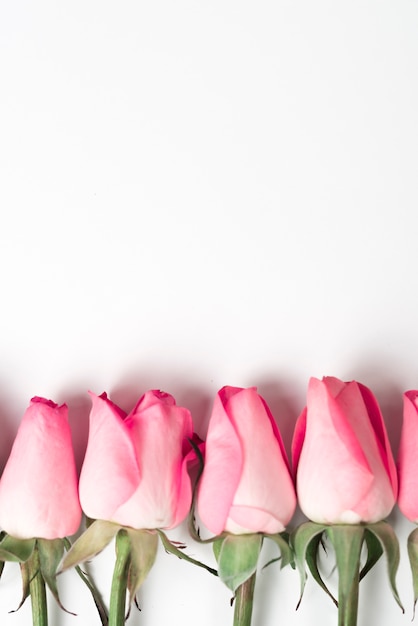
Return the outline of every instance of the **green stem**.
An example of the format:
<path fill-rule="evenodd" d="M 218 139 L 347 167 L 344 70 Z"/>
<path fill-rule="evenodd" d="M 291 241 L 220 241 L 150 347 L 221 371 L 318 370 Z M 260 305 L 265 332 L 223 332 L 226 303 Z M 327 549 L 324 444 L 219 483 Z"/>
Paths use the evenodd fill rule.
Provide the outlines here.
<path fill-rule="evenodd" d="M 364 538 L 364 526 L 358 525 L 336 525 L 331 527 L 326 531 L 333 545 L 335 552 L 339 579 L 338 584 L 338 626 L 357 626 L 359 590 L 359 583 L 360 561 L 361 551 Z"/>
<path fill-rule="evenodd" d="M 109 626 L 124 626 L 126 617 L 126 598 L 128 574 L 131 560 L 131 547 L 129 538 L 125 530 L 120 530 L 116 537 L 116 561 L 112 581 L 109 610 Z"/>
<path fill-rule="evenodd" d="M 41 573 L 39 555 L 37 547 L 36 545 L 28 562 L 29 578 L 29 588 L 31 600 L 32 612 L 32 618 L 33 626 L 48 626 L 47 604 L 45 582 Z"/>
<path fill-rule="evenodd" d="M 256 577 L 256 572 L 237 588 L 234 603 L 234 617 L 233 626 L 251 626 L 254 590 Z"/>

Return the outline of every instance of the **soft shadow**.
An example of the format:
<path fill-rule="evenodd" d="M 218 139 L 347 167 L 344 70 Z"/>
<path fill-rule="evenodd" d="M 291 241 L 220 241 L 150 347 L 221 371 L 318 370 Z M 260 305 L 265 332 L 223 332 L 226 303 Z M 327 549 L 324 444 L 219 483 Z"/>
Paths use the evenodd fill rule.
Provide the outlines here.
<path fill-rule="evenodd" d="M 0 476 L 3 471 L 10 454 L 11 450 L 18 428 L 26 407 L 22 410 L 18 410 L 2 387 L 0 387 L 0 395 L 1 399 L 0 412 L 1 434 L 0 443 Z"/>

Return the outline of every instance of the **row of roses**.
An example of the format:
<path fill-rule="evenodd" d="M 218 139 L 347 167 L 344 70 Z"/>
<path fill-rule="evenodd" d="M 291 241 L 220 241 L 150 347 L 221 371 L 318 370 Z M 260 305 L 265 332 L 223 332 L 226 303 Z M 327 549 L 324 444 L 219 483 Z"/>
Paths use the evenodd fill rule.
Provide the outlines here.
<path fill-rule="evenodd" d="M 107 520 L 135 528 L 172 528 L 185 519 L 190 508 L 192 492 L 187 466 L 194 457 L 192 416 L 186 408 L 177 406 L 173 397 L 159 391 L 149 391 L 143 395 L 128 416 L 105 395 L 92 395 L 88 444 L 78 486 L 66 404 L 58 406 L 52 401 L 34 397 L 25 414 L 0 482 L 0 527 L 11 535 L 20 538 L 39 537 L 49 539 L 75 534 L 81 522 L 81 507 L 89 518 Z M 292 445 L 293 461 L 300 507 L 308 518 L 319 523 L 345 523 L 374 522 L 387 517 L 398 497 L 397 473 L 381 412 L 370 390 L 356 382 L 346 383 L 330 377 L 321 380 L 310 379 L 306 406 L 297 422 Z M 297 504 L 289 465 L 278 428 L 264 399 L 252 388 L 223 387 L 216 396 L 206 440 L 205 465 L 197 500 L 198 512 L 206 527 L 214 533 L 282 532 L 291 518 Z M 410 391 L 404 395 L 404 420 L 399 455 L 399 507 L 410 520 L 418 520 L 418 392 Z"/>
<path fill-rule="evenodd" d="M 83 510 L 89 520 L 97 520 L 74 545 L 63 565 L 70 566 L 94 555 L 122 529 L 131 554 L 137 539 L 142 546 L 140 565 L 144 571 L 135 578 L 129 589 L 132 598 L 155 557 L 155 534 L 149 531 L 174 528 L 186 518 L 191 508 L 193 495 L 189 468 L 198 457 L 204 456 L 204 467 L 196 494 L 196 507 L 199 518 L 207 529 L 222 540 L 215 551 L 220 569 L 230 567 L 233 536 L 247 536 L 247 548 L 252 537 L 262 534 L 271 538 L 282 534 L 294 514 L 297 500 L 303 512 L 317 526 L 306 528 L 295 538 L 294 545 L 304 559 L 313 545 L 316 551 L 323 528 L 335 526 L 362 527 L 360 542 L 373 547 L 373 534 L 385 549 L 389 544 L 385 530 L 375 525 L 388 516 L 397 500 L 402 511 L 412 521 L 418 520 L 418 392 L 408 391 L 404 397 L 404 419 L 399 456 L 399 479 L 380 409 L 370 390 L 356 382 L 345 383 L 330 376 L 322 380 L 310 379 L 306 407 L 296 423 L 292 446 L 293 473 L 290 468 L 278 428 L 266 403 L 254 388 L 223 387 L 216 396 L 205 443 L 196 440 L 190 411 L 176 404 L 172 396 L 158 391 L 147 391 L 128 416 L 105 395 L 92 395 L 88 444 L 79 480 L 76 472 L 66 405 L 59 406 L 48 400 L 34 397 L 24 416 L 0 482 L 0 526 L 4 532 L 0 547 L 0 560 L 10 553 L 23 562 L 22 551 L 13 540 L 20 540 L 28 551 L 27 542 L 61 539 L 78 531 Z M 235 576 L 230 572 L 222 578 L 235 593 L 249 572 Z M 383 550 L 379 547 L 370 552 L 370 567 Z M 63 557 L 63 551 L 59 550 L 54 562 L 56 566 Z"/>

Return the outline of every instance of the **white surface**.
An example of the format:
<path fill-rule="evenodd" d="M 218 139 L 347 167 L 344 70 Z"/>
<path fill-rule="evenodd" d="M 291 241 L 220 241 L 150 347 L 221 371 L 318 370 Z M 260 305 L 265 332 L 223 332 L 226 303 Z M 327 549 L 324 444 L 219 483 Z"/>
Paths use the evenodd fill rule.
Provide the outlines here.
<path fill-rule="evenodd" d="M 362 381 L 373 389 L 381 404 L 396 451 L 401 423 L 401 391 L 418 386 L 417 286 L 418 56 L 418 5 L 415 1 L 290 2 L 185 1 L 56 3 L 43 1 L 0 4 L 0 251 L 1 285 L 0 367 L 1 459 L 4 464 L 23 411 L 34 394 L 69 403 L 79 464 L 85 446 L 89 403 L 85 390 L 106 391 L 126 409 L 149 387 L 163 388 L 192 410 L 198 432 L 204 434 L 213 396 L 222 385 L 257 386 L 270 404 L 289 447 L 294 420 L 303 406 L 308 377 L 328 374 Z M 131 625 L 233 623 L 228 592 L 217 580 L 162 553 L 140 595 L 142 614 L 132 613 Z M 328 598 L 310 580 L 299 612 L 293 612 L 298 596 L 297 574 L 271 567 L 259 576 L 254 624 L 335 625 L 337 613 Z M 389 593 L 382 562 L 361 588 L 359 626 L 410 623 L 412 594 L 404 543 L 412 525 L 395 513 L 393 519 L 403 547 L 398 587 L 408 613 L 403 617 Z M 97 624 L 91 604 L 71 572 L 60 579 L 64 604 L 80 614 L 77 619 L 51 608 L 51 624 Z M 9 616 L 19 599 L 18 566 L 7 565 L 0 584 L 1 624 L 29 624 L 29 605 Z M 105 595 L 113 557 L 110 549 L 93 566 Z M 210 549 L 191 544 L 190 551 L 210 560 Z"/>

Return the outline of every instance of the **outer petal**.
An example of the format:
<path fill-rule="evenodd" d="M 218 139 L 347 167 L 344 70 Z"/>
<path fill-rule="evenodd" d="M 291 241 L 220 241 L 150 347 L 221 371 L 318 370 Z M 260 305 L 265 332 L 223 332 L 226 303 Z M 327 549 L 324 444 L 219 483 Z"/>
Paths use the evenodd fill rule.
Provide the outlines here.
<path fill-rule="evenodd" d="M 172 396 L 153 391 L 146 393 L 126 420 L 126 425 L 129 430 L 131 438 L 135 445 L 135 453 L 141 473 L 141 480 L 132 496 L 114 512 L 113 521 L 136 528 L 169 528 L 181 522 L 188 513 L 191 503 L 191 487 L 183 457 L 184 442 L 193 435 L 191 415 L 187 409 L 176 406 Z"/>
<path fill-rule="evenodd" d="M 90 430 L 86 453 L 80 477 L 80 499 L 82 507 L 87 516 L 111 521 L 117 508 L 131 497 L 140 482 L 140 473 L 130 431 L 123 419 L 120 409 L 107 399 L 106 395 L 98 396 L 90 394 L 93 402 L 90 418 Z"/>
<path fill-rule="evenodd" d="M 381 458 L 391 482 L 394 495 L 396 499 L 398 489 L 398 480 L 395 462 L 381 411 L 375 398 L 369 389 L 360 383 L 357 383 L 367 409 L 371 424 L 375 432 Z"/>
<path fill-rule="evenodd" d="M 305 437 L 306 430 L 307 412 L 306 406 L 296 421 L 296 423 L 292 441 L 292 463 L 294 476 L 296 474 L 298 467 L 300 457 L 302 450 Z"/>
<path fill-rule="evenodd" d="M 243 454 L 243 468 L 226 524 L 225 529 L 233 533 L 254 532 L 276 533 L 283 531 L 293 514 L 296 506 L 296 496 L 287 461 L 283 455 L 281 437 L 277 438 L 277 429 L 265 402 L 258 394 L 255 388 L 241 390 L 230 398 L 225 407 L 239 437 Z"/>
<path fill-rule="evenodd" d="M 405 516 L 412 521 L 418 522 L 418 391 L 409 391 L 404 394 L 404 403 L 403 424 L 400 443 L 398 460 L 399 472 L 399 493 L 398 502 L 400 509 Z"/>
<path fill-rule="evenodd" d="M 234 426 L 226 412 L 221 398 L 225 389 L 229 391 L 234 388 L 224 388 L 216 396 L 209 425 L 206 442 L 205 466 L 198 492 L 197 507 L 199 515 L 206 527 L 215 535 L 219 534 L 224 530 L 226 522 L 241 475 L 243 462 L 243 456 L 240 442 Z"/>
<path fill-rule="evenodd" d="M 0 526 L 12 536 L 20 538 L 31 538 L 36 537 L 48 539 L 61 538 L 75 533 L 80 525 L 81 513 L 77 490 L 77 479 L 70 430 L 67 418 L 68 411 L 66 405 L 58 406 L 53 402 L 40 398 L 33 398 L 24 416 L 18 432 L 8 461 L 4 470 L 0 485 Z"/>

